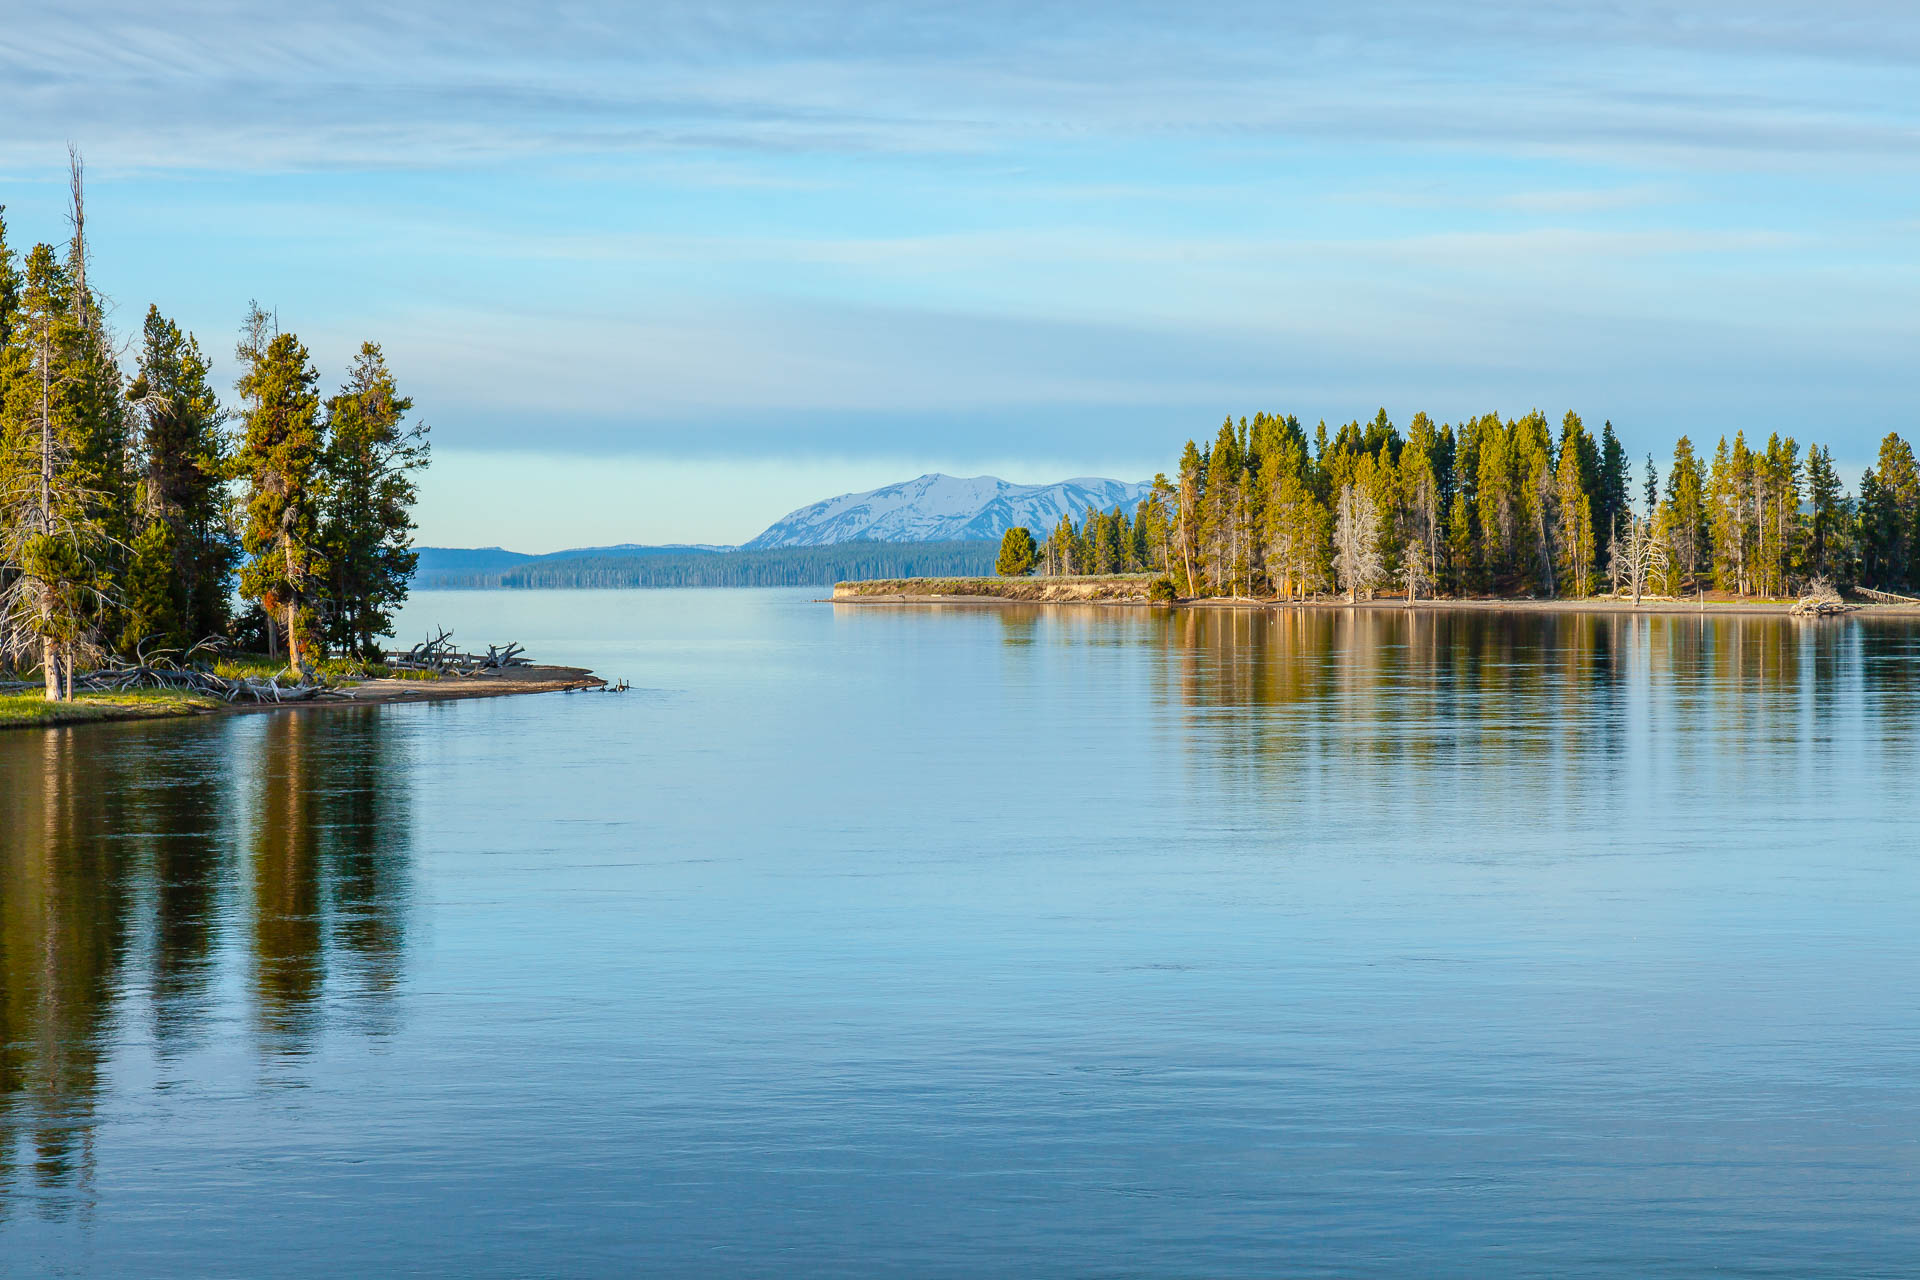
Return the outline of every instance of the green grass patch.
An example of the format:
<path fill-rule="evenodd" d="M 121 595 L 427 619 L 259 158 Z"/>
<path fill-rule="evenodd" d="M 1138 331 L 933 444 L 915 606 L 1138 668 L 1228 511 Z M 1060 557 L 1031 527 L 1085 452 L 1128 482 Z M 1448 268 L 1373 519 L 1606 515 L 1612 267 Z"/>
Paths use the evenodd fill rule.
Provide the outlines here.
<path fill-rule="evenodd" d="M 308 659 L 308 664 L 322 679 L 336 683 L 377 678 L 420 680 L 436 680 L 441 677 L 435 672 L 394 670 L 382 663 L 365 663 L 346 657 Z M 255 680 L 272 678 L 285 688 L 299 683 L 299 674 L 289 670 L 284 661 L 263 656 L 242 654 L 222 658 L 213 665 L 215 673 L 226 679 L 246 678 Z"/>
<path fill-rule="evenodd" d="M 79 692 L 73 701 L 48 702 L 40 691 L 0 694 L 0 728 L 66 725 L 108 720 L 152 718 L 191 714 L 223 705 L 217 698 L 176 690 L 141 690 L 122 692 Z"/>

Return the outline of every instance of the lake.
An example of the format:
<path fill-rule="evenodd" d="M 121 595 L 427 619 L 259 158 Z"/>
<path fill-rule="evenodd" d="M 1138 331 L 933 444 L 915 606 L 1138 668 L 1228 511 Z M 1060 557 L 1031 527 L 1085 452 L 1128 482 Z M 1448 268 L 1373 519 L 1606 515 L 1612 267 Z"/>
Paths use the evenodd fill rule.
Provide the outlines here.
<path fill-rule="evenodd" d="M 0 734 L 0 1274 L 141 1276 L 536 1275 L 1876 1275 L 1920 1269 L 1920 626 L 1838 619 L 826 606 L 815 591 L 423 593 L 407 606 L 402 640 L 444 623 L 469 645 L 520 640 L 538 659 L 587 665 L 633 690 Z"/>

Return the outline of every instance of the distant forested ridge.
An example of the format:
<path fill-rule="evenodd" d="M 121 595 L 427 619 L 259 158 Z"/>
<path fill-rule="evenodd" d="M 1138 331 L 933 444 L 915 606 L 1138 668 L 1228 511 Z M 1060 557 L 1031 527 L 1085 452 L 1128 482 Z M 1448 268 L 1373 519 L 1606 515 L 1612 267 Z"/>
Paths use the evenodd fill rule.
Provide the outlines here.
<path fill-rule="evenodd" d="M 990 573 L 998 543 L 988 541 L 916 543 L 853 542 L 818 546 L 738 550 L 641 547 L 605 549 L 586 553 L 564 552 L 486 568 L 456 567 L 441 560 L 448 552 L 428 547 L 412 584 L 421 589 L 545 589 L 829 586 L 838 581 L 859 578 L 975 576 Z"/>
<path fill-rule="evenodd" d="M 1264 414 L 1224 422 L 1210 446 L 1187 441 L 1172 479 L 1161 474 L 1135 509 L 1090 513 L 1080 524 L 1064 518 L 1034 546 L 1017 530 L 1005 538 L 1003 572 L 1080 575 L 1136 571 L 1160 573 L 1180 595 L 1302 599 L 1325 593 L 1588 598 L 1597 594 L 1678 596 L 1711 590 L 1743 597 L 1783 597 L 1809 589 L 1860 587 L 1895 593 L 1920 592 L 1920 469 L 1906 440 L 1889 432 L 1854 495 L 1845 492 L 1829 449 L 1775 434 L 1749 444 L 1743 432 L 1718 439 L 1705 455 L 1684 435 L 1665 459 L 1632 464 L 1609 421 L 1596 434 L 1572 411 L 1556 427 L 1538 410 L 1510 420 L 1493 413 L 1445 425 L 1417 413 L 1403 434 L 1382 409 L 1370 421 L 1304 430 L 1296 417 Z"/>
<path fill-rule="evenodd" d="M 92 275 L 80 159 L 72 153 L 68 240 L 15 252 L 0 218 L 0 665 L 41 671 L 49 700 L 72 696 L 76 669 L 103 657 L 183 649 L 205 639 L 285 651 L 294 666 L 307 652 L 373 655 L 406 593 L 411 572 L 415 473 L 429 462 L 426 426 L 407 420 L 413 401 L 401 394 L 378 345 L 364 342 L 337 393 L 325 395 L 306 347 L 256 303 L 241 325 L 235 403 L 223 405 L 212 384 L 209 362 L 196 338 L 150 305 L 137 335 L 118 334 Z"/>

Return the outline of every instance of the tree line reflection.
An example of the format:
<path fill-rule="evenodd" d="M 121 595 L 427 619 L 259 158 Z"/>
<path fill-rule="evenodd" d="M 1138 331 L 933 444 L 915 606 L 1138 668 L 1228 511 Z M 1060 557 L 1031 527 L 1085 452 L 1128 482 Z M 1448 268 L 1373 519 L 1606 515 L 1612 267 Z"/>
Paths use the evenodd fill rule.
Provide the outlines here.
<path fill-rule="evenodd" d="M 1898 619 L 1802 620 L 1764 615 L 1481 611 L 1440 608 L 1204 608 L 1128 611 L 1087 609 L 998 609 L 1003 640 L 1024 649 L 1036 644 L 1098 645 L 1147 632 L 1157 638 L 1131 689 L 1170 713 L 1155 753 L 1198 772 L 1228 803 L 1254 806 L 1298 797 L 1324 779 L 1327 793 L 1351 796 L 1356 775 L 1378 785 L 1380 797 L 1430 807 L 1450 795 L 1434 786 L 1478 789 L 1482 800 L 1520 783 L 1563 791 L 1570 803 L 1599 805 L 1606 790 L 1629 785 L 1622 768 L 1658 774 L 1647 786 L 1714 785 L 1717 769 L 1768 769 L 1790 782 L 1804 762 L 1779 749 L 1783 739 L 1816 744 L 1844 740 L 1848 767 L 1879 769 L 1895 782 L 1920 749 L 1920 626 Z M 1835 776 L 1837 800 L 1848 780 Z"/>
<path fill-rule="evenodd" d="M 162 1067 L 210 1044 L 235 984 L 245 991 L 251 1044 L 264 1061 L 298 1060 L 330 1021 L 373 1036 L 390 1031 L 404 962 L 410 897 L 411 803 L 405 742 L 381 724 L 378 708 L 234 717 L 188 726 L 106 726 L 0 735 L 0 1214 L 12 1189 L 85 1186 L 91 1171 L 96 1109 L 107 1065 L 122 1046 L 147 1046 Z"/>

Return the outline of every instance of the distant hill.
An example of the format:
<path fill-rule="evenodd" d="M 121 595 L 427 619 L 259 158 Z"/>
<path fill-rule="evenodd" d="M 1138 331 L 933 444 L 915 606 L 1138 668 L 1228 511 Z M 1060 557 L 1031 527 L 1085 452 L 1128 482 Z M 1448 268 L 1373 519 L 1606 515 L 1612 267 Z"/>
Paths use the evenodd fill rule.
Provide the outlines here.
<path fill-rule="evenodd" d="M 490 549 L 420 548 L 421 562 L 411 584 L 418 589 L 541 589 L 809 586 L 829 586 L 840 580 L 867 578 L 970 576 L 991 573 L 998 542 L 965 541 L 924 543 L 851 542 L 828 546 L 760 549 L 636 546 L 579 549 L 535 556 Z"/>
<path fill-rule="evenodd" d="M 991 573 L 998 540 L 1008 528 L 1022 524 L 1044 537 L 1065 513 L 1077 522 L 1091 509 L 1133 508 L 1151 487 L 1100 478 L 1079 478 L 1048 485 L 1015 485 L 993 477 L 958 478 L 933 474 L 875 490 L 828 499 L 793 512 L 743 546 L 618 544 L 531 555 L 495 547 L 474 549 L 422 547 L 412 585 L 421 589 L 567 588 L 722 586 L 825 586 L 848 579 L 977 575 Z"/>
<path fill-rule="evenodd" d="M 1048 485 L 1015 485 L 991 476 L 963 478 L 931 474 L 874 490 L 835 497 L 794 511 L 745 544 L 744 549 L 820 546 L 857 541 L 896 543 L 948 541 L 997 541 L 1007 529 L 1022 524 L 1044 537 L 1065 513 L 1077 523 L 1088 510 L 1132 509 L 1149 491 L 1150 485 L 1099 478 L 1076 478 Z"/>
<path fill-rule="evenodd" d="M 417 549 L 418 558 L 414 578 L 417 583 L 423 578 L 443 574 L 497 573 L 537 557 L 494 547 L 471 549 L 457 548 L 421 547 Z"/>

